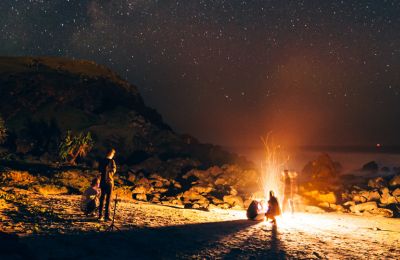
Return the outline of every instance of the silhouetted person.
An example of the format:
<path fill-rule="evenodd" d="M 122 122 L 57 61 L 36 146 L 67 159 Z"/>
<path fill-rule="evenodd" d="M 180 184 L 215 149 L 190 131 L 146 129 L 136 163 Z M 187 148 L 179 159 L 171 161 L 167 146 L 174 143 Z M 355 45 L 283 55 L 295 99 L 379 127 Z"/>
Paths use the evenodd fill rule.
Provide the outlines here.
<path fill-rule="evenodd" d="M 99 186 L 100 182 L 100 178 L 96 178 L 92 180 L 91 185 L 88 189 L 86 189 L 82 196 L 81 204 L 81 208 L 84 213 L 88 216 L 93 214 L 97 208 L 99 203 L 99 197 L 101 193 Z"/>
<path fill-rule="evenodd" d="M 288 208 L 293 215 L 294 210 L 293 203 L 293 182 L 291 177 L 289 174 L 288 170 L 284 170 L 283 180 L 284 182 L 284 195 L 282 205 L 283 203 L 282 208 L 283 212 L 287 212 Z"/>
<path fill-rule="evenodd" d="M 253 200 L 249 206 L 246 212 L 246 215 L 249 220 L 254 220 L 258 221 L 259 220 L 263 220 L 266 212 L 265 209 L 264 203 L 259 201 Z"/>
<path fill-rule="evenodd" d="M 104 202 L 105 199 L 105 220 L 110 220 L 109 216 L 110 206 L 110 202 L 114 185 L 114 180 L 113 178 L 116 171 L 116 165 L 113 159 L 115 154 L 115 150 L 111 149 L 108 153 L 106 157 L 99 164 L 99 171 L 101 172 L 101 176 L 100 185 L 101 191 L 99 211 L 99 220 L 102 220 L 102 214 Z"/>
<path fill-rule="evenodd" d="M 271 219 L 273 224 L 276 224 L 276 220 L 275 217 L 281 215 L 281 212 L 279 204 L 277 199 L 274 195 L 274 191 L 270 191 L 269 195 L 270 197 L 268 203 L 268 210 L 265 215 L 266 215 L 267 219 Z"/>

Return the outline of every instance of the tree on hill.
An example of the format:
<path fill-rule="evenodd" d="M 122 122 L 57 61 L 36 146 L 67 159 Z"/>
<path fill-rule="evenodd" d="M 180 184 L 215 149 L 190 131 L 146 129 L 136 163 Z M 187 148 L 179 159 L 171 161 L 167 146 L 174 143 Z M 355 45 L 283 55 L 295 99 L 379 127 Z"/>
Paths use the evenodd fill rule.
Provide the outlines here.
<path fill-rule="evenodd" d="M 82 133 L 82 132 L 76 135 L 71 135 L 71 131 L 67 131 L 67 132 L 64 138 L 61 142 L 59 146 L 59 155 L 62 160 L 66 161 L 71 164 L 75 165 L 78 157 L 84 158 L 93 147 L 94 143 L 91 136 L 91 133 L 89 132 L 86 134 Z"/>
<path fill-rule="evenodd" d="M 3 144 L 5 141 L 8 135 L 7 132 L 7 128 L 6 128 L 4 119 L 0 116 L 0 144 Z"/>

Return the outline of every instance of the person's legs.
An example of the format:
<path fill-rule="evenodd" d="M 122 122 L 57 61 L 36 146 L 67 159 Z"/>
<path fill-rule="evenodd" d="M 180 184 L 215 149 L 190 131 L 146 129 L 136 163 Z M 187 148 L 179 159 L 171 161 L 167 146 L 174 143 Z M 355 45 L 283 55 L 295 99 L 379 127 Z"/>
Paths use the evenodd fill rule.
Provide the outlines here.
<path fill-rule="evenodd" d="M 112 185 L 108 185 L 106 193 L 107 193 L 106 197 L 105 212 L 105 219 L 109 219 L 110 203 L 112 195 L 112 191 L 113 189 Z"/>
<path fill-rule="evenodd" d="M 294 206 L 293 199 L 290 199 L 289 202 L 290 209 L 292 214 L 294 214 Z"/>
<path fill-rule="evenodd" d="M 106 191 L 102 186 L 101 189 L 100 203 L 99 208 L 99 216 L 97 217 L 101 218 L 102 217 L 102 213 L 103 209 L 104 201 L 106 193 Z"/>
<path fill-rule="evenodd" d="M 286 195 L 285 194 L 283 200 L 282 205 L 282 209 L 283 213 L 286 213 L 287 212 L 288 204 L 289 203 L 288 200 L 288 196 Z"/>

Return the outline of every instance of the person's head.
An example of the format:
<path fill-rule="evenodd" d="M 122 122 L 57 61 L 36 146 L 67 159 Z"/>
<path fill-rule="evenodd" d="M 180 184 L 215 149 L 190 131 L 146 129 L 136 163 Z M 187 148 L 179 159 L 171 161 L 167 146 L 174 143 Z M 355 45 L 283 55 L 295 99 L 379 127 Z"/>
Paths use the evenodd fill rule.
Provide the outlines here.
<path fill-rule="evenodd" d="M 91 185 L 92 187 L 96 187 L 99 186 L 100 182 L 100 179 L 96 177 L 97 178 L 95 178 L 91 181 Z"/>
<path fill-rule="evenodd" d="M 274 197 L 274 193 L 271 189 L 269 193 L 270 198 Z"/>
<path fill-rule="evenodd" d="M 108 152 L 106 157 L 109 159 L 112 159 L 115 155 L 116 152 L 114 148 L 111 148 Z"/>

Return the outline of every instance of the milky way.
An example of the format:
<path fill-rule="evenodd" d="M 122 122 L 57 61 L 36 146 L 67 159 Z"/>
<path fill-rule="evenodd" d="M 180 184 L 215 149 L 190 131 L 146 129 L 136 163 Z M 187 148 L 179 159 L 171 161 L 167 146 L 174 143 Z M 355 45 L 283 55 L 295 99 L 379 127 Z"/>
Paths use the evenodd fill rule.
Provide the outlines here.
<path fill-rule="evenodd" d="M 0 55 L 51 55 L 93 60 L 111 68 L 138 87 L 148 105 L 156 108 L 176 131 L 191 133 L 202 141 L 233 146 L 258 145 L 260 136 L 272 130 L 287 144 L 372 144 L 377 143 L 400 144 L 400 1 L 282 1 L 248 1 L 222 0 L 208 1 L 84 0 L 80 1 L 68 0 L 0 0 Z"/>

